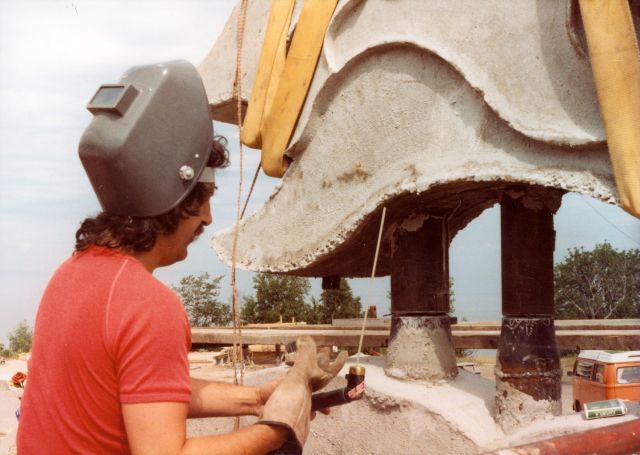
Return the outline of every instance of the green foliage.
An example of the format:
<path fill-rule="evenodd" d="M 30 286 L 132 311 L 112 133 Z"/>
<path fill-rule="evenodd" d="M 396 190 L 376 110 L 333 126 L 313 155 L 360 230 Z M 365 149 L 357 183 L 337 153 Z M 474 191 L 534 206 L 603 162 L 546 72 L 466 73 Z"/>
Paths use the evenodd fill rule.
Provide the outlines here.
<path fill-rule="evenodd" d="M 309 304 L 307 304 L 306 311 L 306 315 L 304 321 L 308 324 L 321 324 L 323 310 L 322 312 L 321 303 L 316 298 L 312 296 Z"/>
<path fill-rule="evenodd" d="M 293 317 L 298 321 L 306 320 L 309 315 L 309 306 L 304 302 L 310 290 L 310 284 L 307 278 L 284 275 L 276 275 L 261 273 L 253 276 L 253 286 L 256 293 L 254 296 L 245 297 L 241 313 L 242 320 L 248 323 L 259 323 L 278 322 L 281 315 L 284 321 L 291 321 Z"/>
<path fill-rule="evenodd" d="M 31 350 L 33 331 L 26 321 L 24 320 L 18 324 L 15 329 L 8 334 L 9 344 L 9 351 L 16 354 L 28 352 Z M 3 350 L 4 346 L 2 346 Z"/>
<path fill-rule="evenodd" d="M 453 287 L 454 286 L 454 282 L 453 278 L 449 278 L 449 290 L 450 304 L 449 315 L 454 317 L 455 313 L 455 295 Z M 466 358 L 470 357 L 474 354 L 474 350 L 470 349 L 460 348 L 455 348 L 455 354 L 457 358 Z M 461 321 L 468 321 L 464 316 Z"/>
<path fill-rule="evenodd" d="M 5 358 L 12 357 L 15 355 L 14 354 L 10 349 L 6 348 L 4 344 L 2 343 L 0 343 L 0 359 Z"/>
<path fill-rule="evenodd" d="M 198 326 L 225 325 L 229 323 L 231 318 L 229 305 L 223 303 L 219 300 L 220 294 L 220 282 L 224 276 L 211 277 L 205 272 L 197 276 L 189 275 L 182 278 L 179 286 L 173 286 L 173 288 L 180 297 L 187 311 L 192 326 Z"/>
<path fill-rule="evenodd" d="M 640 250 L 636 249 L 624 251 L 615 250 L 608 242 L 596 246 L 591 252 L 580 248 L 571 249 L 565 260 L 554 267 L 556 319 L 597 319 L 620 318 L 640 318 Z"/>
<path fill-rule="evenodd" d="M 322 324 L 330 324 L 332 319 L 347 318 L 357 318 L 362 317 L 361 301 L 360 297 L 354 297 L 351 289 L 346 279 L 341 277 L 339 289 L 326 289 L 322 291 L 319 305 L 312 303 L 312 311 L 315 311 L 317 323 Z"/>

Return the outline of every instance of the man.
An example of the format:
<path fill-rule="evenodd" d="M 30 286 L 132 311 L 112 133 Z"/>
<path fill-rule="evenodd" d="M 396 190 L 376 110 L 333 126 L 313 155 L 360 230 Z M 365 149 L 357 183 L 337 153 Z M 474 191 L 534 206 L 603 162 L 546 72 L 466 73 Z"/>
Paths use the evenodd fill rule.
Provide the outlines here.
<path fill-rule="evenodd" d="M 214 168 L 228 164 L 224 140 L 213 136 L 206 95 L 196 69 L 186 62 L 178 61 L 130 69 L 118 84 L 102 86 L 87 107 L 95 116 L 80 141 L 80 157 L 104 212 L 83 221 L 76 235 L 75 252 L 55 273 L 45 291 L 37 314 L 28 385 L 23 397 L 17 447 L 21 454 L 41 453 L 228 454 L 258 454 L 277 449 L 290 439 L 300 448 L 304 443 L 308 430 L 311 389 L 324 384 L 337 373 L 345 358 L 319 370 L 313 342 L 301 340 L 308 360 L 290 370 L 284 380 L 254 388 L 190 379 L 187 354 L 191 344 L 190 327 L 186 313 L 176 294 L 152 276 L 153 270 L 187 258 L 187 247 L 212 221 L 209 198 L 214 194 Z M 262 415 L 261 422 L 230 434 L 187 439 L 185 431 L 186 417 Z"/>

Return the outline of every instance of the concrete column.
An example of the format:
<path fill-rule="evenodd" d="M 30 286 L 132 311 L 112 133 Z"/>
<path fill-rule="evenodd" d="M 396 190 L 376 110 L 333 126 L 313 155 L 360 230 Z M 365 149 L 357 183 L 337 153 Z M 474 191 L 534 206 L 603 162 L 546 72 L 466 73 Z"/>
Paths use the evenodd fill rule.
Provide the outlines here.
<path fill-rule="evenodd" d="M 522 190 L 510 190 L 504 194 L 501 204 L 502 305 L 503 318 L 495 371 L 496 379 L 496 419 L 506 433 L 514 430 L 523 423 L 561 413 L 561 370 L 554 328 L 553 256 L 555 240 L 555 232 L 553 226 L 553 215 L 559 206 L 561 195 L 560 191 L 535 188 L 529 188 Z"/>
<path fill-rule="evenodd" d="M 391 278 L 391 306 L 392 318 L 391 335 L 386 358 L 386 375 L 404 379 L 416 379 L 434 381 L 455 377 L 457 373 L 455 355 L 452 343 L 450 323 L 448 313 L 449 309 L 448 234 L 446 219 L 422 215 L 409 218 L 396 232 L 392 257 Z"/>

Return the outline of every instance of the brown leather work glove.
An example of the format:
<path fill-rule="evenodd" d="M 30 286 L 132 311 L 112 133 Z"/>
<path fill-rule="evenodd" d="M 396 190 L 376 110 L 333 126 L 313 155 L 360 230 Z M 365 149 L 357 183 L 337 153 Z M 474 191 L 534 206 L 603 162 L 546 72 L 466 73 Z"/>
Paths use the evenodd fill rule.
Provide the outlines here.
<path fill-rule="evenodd" d="M 331 380 L 342 369 L 347 357 L 347 352 L 341 352 L 335 360 L 331 362 L 329 352 L 324 350 L 317 354 L 315 342 L 310 336 L 302 336 L 297 341 L 297 354 L 295 364 L 287 373 L 283 381 L 274 391 L 265 405 L 260 423 L 284 426 L 291 431 L 300 450 L 304 445 L 308 435 L 311 412 L 311 397 L 312 391 L 316 391 L 327 385 Z"/>

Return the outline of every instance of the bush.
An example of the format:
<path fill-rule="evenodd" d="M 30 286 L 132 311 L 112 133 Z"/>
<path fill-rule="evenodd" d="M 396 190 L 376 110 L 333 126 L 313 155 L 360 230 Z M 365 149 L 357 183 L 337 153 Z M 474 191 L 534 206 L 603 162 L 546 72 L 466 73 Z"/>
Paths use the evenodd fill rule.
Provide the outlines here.
<path fill-rule="evenodd" d="M 26 321 L 26 319 L 19 323 L 13 331 L 9 333 L 8 337 L 9 341 L 9 349 L 11 352 L 16 354 L 30 352 L 32 343 L 33 331 Z M 5 347 L 0 345 L 3 349 Z"/>
<path fill-rule="evenodd" d="M 10 350 L 5 347 L 3 343 L 0 343 L 0 358 L 14 357 L 14 353 Z"/>

